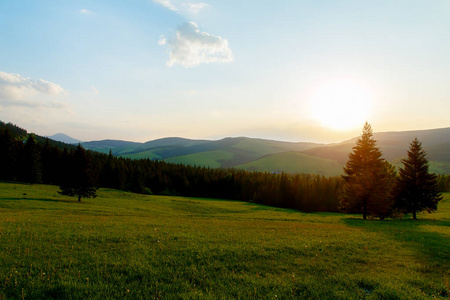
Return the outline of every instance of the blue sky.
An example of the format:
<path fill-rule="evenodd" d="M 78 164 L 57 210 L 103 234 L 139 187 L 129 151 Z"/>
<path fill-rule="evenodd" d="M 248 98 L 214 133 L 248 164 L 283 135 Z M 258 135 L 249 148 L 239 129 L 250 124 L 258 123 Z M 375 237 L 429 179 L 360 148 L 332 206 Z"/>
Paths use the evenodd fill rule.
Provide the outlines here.
<path fill-rule="evenodd" d="M 338 142 L 360 134 L 364 120 L 370 121 L 375 131 L 394 131 L 449 127 L 450 92 L 450 1 L 217 1 L 147 0 L 125 1 L 43 1 L 1 0 L 0 8 L 0 120 L 15 123 L 37 134 L 46 135 L 62 132 L 82 140 L 117 139 L 143 141 L 170 136 L 215 139 L 231 136 L 245 136 L 294 141 Z"/>

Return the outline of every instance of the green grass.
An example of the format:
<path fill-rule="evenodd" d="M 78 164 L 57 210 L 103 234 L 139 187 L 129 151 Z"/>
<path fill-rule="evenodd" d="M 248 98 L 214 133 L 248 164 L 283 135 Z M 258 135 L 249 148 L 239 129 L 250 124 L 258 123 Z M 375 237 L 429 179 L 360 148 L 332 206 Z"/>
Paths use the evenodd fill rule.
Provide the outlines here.
<path fill-rule="evenodd" d="M 274 172 L 303 173 L 316 174 L 330 176 L 334 176 L 341 175 L 343 171 L 342 166 L 334 160 L 316 157 L 296 152 L 289 152 L 285 153 L 280 153 L 266 156 L 249 163 L 235 167 L 248 170 Z"/>
<path fill-rule="evenodd" d="M 278 209 L 250 203 L 188 198 L 139 195 L 113 190 L 100 189 L 96 198 L 77 203 L 75 198 L 60 196 L 54 186 L 0 183 L 0 298 L 13 299 L 59 298 L 138 299 L 284 299 L 288 298 L 315 299 L 448 299 L 450 292 L 450 194 L 446 194 L 436 214 L 421 214 L 416 222 L 409 219 L 380 221 L 376 220 L 362 221 L 360 216 L 328 213 L 308 214 L 286 209 Z"/>
<path fill-rule="evenodd" d="M 187 165 L 195 165 L 204 167 L 217 168 L 221 167 L 223 162 L 229 160 L 233 158 L 233 154 L 227 151 L 221 150 L 217 150 L 213 151 L 209 151 L 196 153 L 192 154 L 173 157 L 165 159 L 166 162 L 173 163 L 179 163 Z"/>
<path fill-rule="evenodd" d="M 145 151 L 136 153 L 126 154 L 120 155 L 121 157 L 133 159 L 158 159 L 158 160 L 162 158 L 161 156 L 155 153 L 154 154 L 154 150 L 147 150 Z"/>
<path fill-rule="evenodd" d="M 293 143 L 269 140 L 257 139 L 244 138 L 234 145 L 233 144 L 232 148 L 240 150 L 246 151 L 253 154 L 254 156 L 259 157 L 271 154 L 293 151 L 300 151 L 312 148 L 318 145 L 317 144 L 309 143 Z"/>

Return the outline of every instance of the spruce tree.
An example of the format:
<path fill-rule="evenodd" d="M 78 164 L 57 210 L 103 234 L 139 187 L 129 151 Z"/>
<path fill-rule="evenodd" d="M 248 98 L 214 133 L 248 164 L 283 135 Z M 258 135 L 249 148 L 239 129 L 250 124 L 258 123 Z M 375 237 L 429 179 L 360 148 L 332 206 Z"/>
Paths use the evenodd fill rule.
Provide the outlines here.
<path fill-rule="evenodd" d="M 396 187 L 397 193 L 397 207 L 407 213 L 413 213 L 413 219 L 417 219 L 417 213 L 425 210 L 426 211 L 431 212 L 436 210 L 438 202 L 442 199 L 442 195 L 439 192 L 438 188 L 437 175 L 429 173 L 429 165 L 425 152 L 422 148 L 422 144 L 416 137 L 411 143 L 407 154 L 407 158 L 402 160 L 403 168 L 399 168 L 399 176 Z"/>
<path fill-rule="evenodd" d="M 25 144 L 23 149 L 22 164 L 22 179 L 26 182 L 33 184 L 34 183 L 40 183 L 42 180 L 42 165 L 40 153 L 40 147 L 37 142 L 33 134 L 30 134 Z"/>
<path fill-rule="evenodd" d="M 339 198 L 339 207 L 341 211 L 349 213 L 362 213 L 365 220 L 368 214 L 370 214 L 384 218 L 389 212 L 393 204 L 393 200 L 391 192 L 392 188 L 393 175 L 391 166 L 382 158 L 382 153 L 376 146 L 376 141 L 373 137 L 371 125 L 366 122 L 361 136 L 357 139 L 355 148 L 353 146 L 353 152 L 349 154 L 349 159 L 344 168 L 345 175 L 343 175 L 344 183 L 343 190 Z"/>
<path fill-rule="evenodd" d="M 0 180 L 15 180 L 17 172 L 17 157 L 19 150 L 17 143 L 14 139 L 9 130 L 7 126 L 5 129 L 0 132 Z"/>
<path fill-rule="evenodd" d="M 79 144 L 76 149 L 69 157 L 66 163 L 66 168 L 62 171 L 64 171 L 64 178 L 63 182 L 60 186 L 61 191 L 57 192 L 63 195 L 73 196 L 77 196 L 79 203 L 82 198 L 96 198 L 96 191 L 91 174 L 91 163 L 90 158 L 82 146 Z"/>

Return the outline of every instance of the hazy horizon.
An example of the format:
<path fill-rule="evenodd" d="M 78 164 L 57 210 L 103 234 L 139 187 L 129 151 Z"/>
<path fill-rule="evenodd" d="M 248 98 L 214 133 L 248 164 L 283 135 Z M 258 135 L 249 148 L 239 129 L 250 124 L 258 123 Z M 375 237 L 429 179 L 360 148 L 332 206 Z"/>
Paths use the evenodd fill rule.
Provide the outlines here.
<path fill-rule="evenodd" d="M 194 140 L 198 140 L 215 141 L 224 139 L 229 138 L 244 138 L 255 139 L 272 140 L 281 142 L 298 143 L 310 143 L 327 144 L 331 144 L 345 142 L 352 139 L 357 138 L 362 134 L 360 133 L 347 139 L 339 141 L 333 142 L 321 142 L 311 141 L 303 140 L 305 141 L 285 140 L 247 136 L 226 136 L 214 138 L 189 138 L 181 136 L 170 136 L 158 137 L 150 140 L 146 140 L 142 141 L 110 138 L 103 138 L 92 140 L 82 140 L 72 136 L 66 134 L 62 132 L 58 132 L 50 135 L 42 135 L 47 137 L 51 137 L 55 135 L 62 134 L 69 137 L 74 139 L 81 140 L 81 142 L 92 142 L 106 140 L 121 140 L 129 142 L 143 143 L 156 140 L 172 138 L 177 138 Z M 380 132 L 374 131 L 374 134 L 404 132 L 424 131 L 435 130 L 450 128 L 450 127 L 443 127 L 439 128 L 434 128 L 415 130 L 390 131 L 386 131 Z M 34 132 L 32 132 L 39 135 L 41 134 Z"/>
<path fill-rule="evenodd" d="M 409 131 L 449 127 L 450 95 L 450 5 L 448 1 L 318 1 L 279 1 L 275 2 L 227 1 L 138 0 L 133 2 L 107 1 L 17 1 L 0 1 L 0 120 L 13 123 L 37 134 L 49 136 L 59 132 L 84 141 L 110 139 L 143 142 L 165 137 L 177 137 L 214 140 L 240 136 L 292 142 L 336 143 L 359 136 L 366 120 L 372 125 L 374 132 Z"/>

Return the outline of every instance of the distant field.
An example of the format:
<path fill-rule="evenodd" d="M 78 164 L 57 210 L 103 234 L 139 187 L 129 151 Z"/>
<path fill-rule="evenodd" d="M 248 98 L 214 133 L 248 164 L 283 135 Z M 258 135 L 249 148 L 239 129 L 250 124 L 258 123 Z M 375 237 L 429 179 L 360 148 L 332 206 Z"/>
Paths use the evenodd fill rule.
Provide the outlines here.
<path fill-rule="evenodd" d="M 446 194 L 436 214 L 419 214 L 419 220 L 363 220 L 357 215 L 322 213 L 309 214 L 248 203 L 205 199 L 137 195 L 121 191 L 100 189 L 97 198 L 77 203 L 76 199 L 60 196 L 54 186 L 0 183 L 0 299 L 47 299 L 51 298 L 142 299 L 240 299 L 258 298 L 269 299 L 303 298 L 326 299 L 447 299 L 450 295 L 450 194 Z"/>
<path fill-rule="evenodd" d="M 157 160 L 161 159 L 161 155 L 160 157 L 159 155 L 154 153 L 153 150 L 146 150 L 148 151 L 138 152 L 140 153 L 125 154 L 121 155 L 121 157 L 133 159 L 150 159 L 152 160 L 157 159 Z"/>
<path fill-rule="evenodd" d="M 221 168 L 223 161 L 233 159 L 233 154 L 229 152 L 222 150 L 217 150 L 213 151 L 202 152 L 186 155 L 173 157 L 165 159 L 166 162 L 173 163 L 179 163 L 187 165 L 195 165 L 204 167 L 217 168 Z"/>
<path fill-rule="evenodd" d="M 296 152 L 288 152 L 286 153 L 280 153 L 266 156 L 252 162 L 246 164 L 240 165 L 235 168 L 242 168 L 240 169 L 259 171 L 276 172 L 301 173 L 316 174 L 330 176 L 343 175 L 343 167 L 334 160 L 316 157 Z"/>

